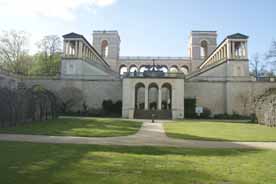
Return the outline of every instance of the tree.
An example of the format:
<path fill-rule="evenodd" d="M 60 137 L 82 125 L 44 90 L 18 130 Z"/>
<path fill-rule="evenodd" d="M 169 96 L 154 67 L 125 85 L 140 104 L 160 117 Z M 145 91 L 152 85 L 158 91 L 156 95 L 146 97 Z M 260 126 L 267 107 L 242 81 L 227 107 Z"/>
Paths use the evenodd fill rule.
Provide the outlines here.
<path fill-rule="evenodd" d="M 59 36 L 55 35 L 48 35 L 38 42 L 37 45 L 39 49 L 39 51 L 35 56 L 36 65 L 34 73 L 37 74 L 41 74 L 54 75 L 58 73 L 61 60 L 61 40 Z"/>
<path fill-rule="evenodd" d="M 271 47 L 269 51 L 268 52 L 267 56 L 266 57 L 269 62 L 271 65 L 272 69 L 272 73 L 274 73 L 275 75 L 276 71 L 276 41 L 274 41 L 276 40 L 272 41 Z"/>
<path fill-rule="evenodd" d="M 265 71 L 265 66 L 262 61 L 261 61 L 258 53 L 256 53 L 250 63 L 251 72 L 254 77 L 259 77 L 263 75 Z"/>
<path fill-rule="evenodd" d="M 14 31 L 3 31 L 1 35 L 0 36 L 0 63 L 1 67 L 17 74 L 28 74 L 31 63 L 32 63 L 31 58 L 28 54 L 27 46 L 28 40 L 28 35 L 26 32 L 22 31 L 16 31 L 12 30 Z"/>
<path fill-rule="evenodd" d="M 40 121 L 45 120 L 52 118 L 52 119 L 57 117 L 57 101 L 56 97 L 53 93 L 39 85 L 35 85 L 32 87 L 27 89 L 23 88 L 16 89 L 0 88 L 0 127 L 11 126 L 15 126 L 20 123 L 24 123 L 29 121 L 40 120 Z"/>

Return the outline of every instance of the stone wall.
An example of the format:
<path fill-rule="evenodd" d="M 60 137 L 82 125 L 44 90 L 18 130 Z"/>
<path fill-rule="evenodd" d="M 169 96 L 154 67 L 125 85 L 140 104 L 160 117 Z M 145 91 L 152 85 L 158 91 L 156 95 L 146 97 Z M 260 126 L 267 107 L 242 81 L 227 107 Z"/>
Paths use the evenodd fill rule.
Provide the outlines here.
<path fill-rule="evenodd" d="M 267 82 L 245 81 L 231 81 L 227 82 L 223 81 L 185 81 L 185 98 L 196 98 L 197 106 L 206 107 L 211 110 L 212 115 L 219 114 L 225 114 L 223 113 L 231 114 L 236 113 L 242 115 L 248 116 L 255 113 L 255 105 L 254 100 L 260 95 L 264 93 L 267 89 L 271 88 L 276 87 L 276 82 Z"/>
<path fill-rule="evenodd" d="M 16 76 L 11 75 L 5 72 L 0 70 L 0 87 L 4 87 L 12 89 L 17 88 L 18 82 L 19 81 L 16 77 Z"/>
<path fill-rule="evenodd" d="M 258 97 L 256 104 L 256 115 L 258 123 L 261 124 L 275 127 L 276 125 L 276 88 L 267 90 L 264 94 Z"/>
<path fill-rule="evenodd" d="M 226 111 L 225 102 L 225 83 L 223 82 L 202 82 L 196 81 L 194 82 L 189 81 L 185 82 L 185 99 L 194 98 L 196 99 L 197 106 L 205 107 L 209 109 L 210 109 L 212 114 L 222 114 Z"/>
<path fill-rule="evenodd" d="M 41 85 L 47 89 L 53 92 L 58 93 L 61 89 L 65 88 L 72 87 L 79 89 L 82 91 L 84 96 L 85 102 L 88 106 L 88 108 L 98 109 L 102 108 L 102 102 L 105 100 L 111 100 L 114 102 L 121 100 L 122 100 L 122 85 L 121 80 L 44 80 L 34 79 L 32 80 L 25 80 L 25 83 L 27 87 L 37 84 Z"/>

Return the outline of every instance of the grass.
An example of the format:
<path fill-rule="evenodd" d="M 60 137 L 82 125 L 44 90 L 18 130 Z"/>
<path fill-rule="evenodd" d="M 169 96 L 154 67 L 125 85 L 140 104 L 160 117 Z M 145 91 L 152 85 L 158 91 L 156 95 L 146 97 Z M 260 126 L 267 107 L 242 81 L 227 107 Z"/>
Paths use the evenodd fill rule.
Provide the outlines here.
<path fill-rule="evenodd" d="M 187 121 L 182 121 L 170 123 L 166 123 L 164 126 L 166 133 L 169 137 L 184 139 L 201 140 L 207 140 L 228 141 L 258 141 L 271 142 L 276 141 L 276 128 L 272 128 L 256 124 L 246 123 L 217 122 L 207 121 L 185 120 Z"/>
<path fill-rule="evenodd" d="M 28 184 L 32 183 L 47 184 L 90 184 L 90 183 L 103 184 L 187 184 L 275 184 L 276 178 L 276 151 L 268 150 L 249 150 L 227 149 L 195 149 L 173 148 L 147 147 L 129 147 L 107 146 L 81 145 L 67 145 L 45 144 L 22 143 L 10 142 L 0 142 L 1 151 L 0 152 L 0 183 L 7 184 Z"/>
<path fill-rule="evenodd" d="M 5 128 L 0 128 L 0 133 L 26 134 L 41 135 L 46 135 L 69 136 L 94 137 L 105 137 L 124 136 L 134 134 L 139 130 L 142 124 L 141 122 L 128 121 L 124 120 L 116 119 L 104 119 L 100 118 L 92 119 L 86 118 L 88 119 L 82 118 L 65 118 L 63 119 L 51 120 L 44 122 L 37 122 L 26 124 L 18 125 L 17 127 Z"/>

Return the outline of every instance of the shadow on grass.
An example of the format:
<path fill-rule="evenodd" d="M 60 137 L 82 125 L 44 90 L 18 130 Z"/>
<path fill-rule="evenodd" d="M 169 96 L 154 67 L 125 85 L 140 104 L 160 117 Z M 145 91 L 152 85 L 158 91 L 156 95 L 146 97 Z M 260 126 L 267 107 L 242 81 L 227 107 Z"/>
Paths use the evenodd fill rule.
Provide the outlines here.
<path fill-rule="evenodd" d="M 0 129 L 0 133 L 17 133 L 22 134 L 45 135 L 65 135 L 89 137 L 102 137 L 128 135 L 136 133 L 140 128 L 142 124 L 141 122 L 136 122 L 117 119 L 92 119 L 84 118 L 86 119 L 78 118 L 61 118 L 63 119 L 52 120 L 41 122 L 35 122 L 27 124 L 18 125 L 17 127 L 5 128 Z"/>
<path fill-rule="evenodd" d="M 176 133 L 172 133 L 166 132 L 166 135 L 171 138 L 178 139 L 194 140 L 209 141 L 218 141 L 225 142 L 238 141 L 236 140 L 232 140 L 219 138 L 205 137 L 198 136 L 187 134 L 182 133 L 180 134 Z"/>
<path fill-rule="evenodd" d="M 1 167 L 1 183 L 21 183 L 23 184 L 32 182 L 39 183 L 120 183 L 146 183 L 150 181 L 150 183 L 214 183 L 210 181 L 218 183 L 228 182 L 228 178 L 217 173 L 212 173 L 200 168 L 202 167 L 192 158 L 187 160 L 186 157 L 199 157 L 203 156 L 210 157 L 236 156 L 246 154 L 252 154 L 260 152 L 262 150 L 236 150 L 191 149 L 171 148 L 141 147 L 103 146 L 73 145 L 32 144 L 30 143 L 20 143 L 0 142 L 0 146 L 4 149 L 0 153 Z M 240 178 L 236 178 L 232 183 L 249 184 L 249 182 L 244 181 Z M 167 158 L 171 155 L 176 156 L 182 156 L 180 160 L 173 157 Z"/>

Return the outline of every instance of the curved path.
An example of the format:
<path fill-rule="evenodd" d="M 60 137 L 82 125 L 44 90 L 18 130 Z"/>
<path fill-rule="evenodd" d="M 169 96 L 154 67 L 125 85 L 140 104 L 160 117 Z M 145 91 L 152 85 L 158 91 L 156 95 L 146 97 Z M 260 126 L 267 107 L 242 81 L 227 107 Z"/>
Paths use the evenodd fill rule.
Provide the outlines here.
<path fill-rule="evenodd" d="M 94 138 L 92 137 L 82 137 L 60 136 L 55 136 L 33 135 L 5 134 L 0 134 L 0 140 L 7 141 L 19 141 L 24 142 L 43 143 L 66 144 L 83 144 L 106 145 L 113 145 L 136 146 L 159 146 L 172 147 L 195 148 L 243 148 L 272 149 L 276 149 L 276 142 L 233 142 L 211 141 L 190 140 L 176 139 L 167 137 L 164 131 L 162 120 L 156 123 L 152 123 L 148 120 L 145 120 L 141 129 L 134 135 L 119 137 Z"/>

